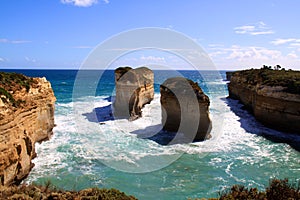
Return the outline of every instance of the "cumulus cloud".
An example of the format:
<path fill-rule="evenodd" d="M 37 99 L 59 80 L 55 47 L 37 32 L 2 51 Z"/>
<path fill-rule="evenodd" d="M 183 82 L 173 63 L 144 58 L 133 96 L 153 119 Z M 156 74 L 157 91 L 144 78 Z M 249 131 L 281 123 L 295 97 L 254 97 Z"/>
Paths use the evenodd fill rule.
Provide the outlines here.
<path fill-rule="evenodd" d="M 258 68 L 264 65 L 270 65 L 272 66 L 278 64 L 284 66 L 296 68 L 299 67 L 300 58 L 297 50 L 294 50 L 288 53 L 284 53 L 279 50 L 275 50 L 270 48 L 255 46 L 247 46 L 234 45 L 227 47 L 212 47 L 208 49 L 209 55 L 217 66 L 225 67 L 229 69 L 230 68 L 234 68 L 239 69 L 247 67 L 253 67 Z"/>
<path fill-rule="evenodd" d="M 62 0 L 60 1 L 64 4 L 70 4 L 80 7 L 89 7 L 93 5 L 98 3 L 98 0 Z M 104 3 L 107 4 L 109 3 L 109 0 L 103 0 Z"/>
<path fill-rule="evenodd" d="M 298 57 L 298 55 L 294 52 L 296 51 L 294 51 L 290 52 L 287 56 L 287 57 L 297 59 Z"/>
<path fill-rule="evenodd" d="M 272 34 L 275 32 L 263 22 L 258 22 L 258 23 L 247 25 L 236 27 L 234 28 L 235 32 L 235 33 L 240 34 L 260 35 Z"/>
<path fill-rule="evenodd" d="M 229 59 L 243 60 L 246 59 L 276 59 L 280 57 L 281 56 L 281 52 L 276 50 L 271 50 L 264 47 L 257 47 L 253 46 L 247 47 L 242 47 L 238 45 L 233 45 L 229 48 L 220 48 L 213 52 L 209 54 L 211 57 L 215 57 L 221 55 L 223 55 L 224 58 Z"/>
<path fill-rule="evenodd" d="M 32 41 L 24 40 L 11 40 L 4 38 L 0 38 L 0 43 L 4 43 L 19 44 L 25 43 L 29 43 Z"/>

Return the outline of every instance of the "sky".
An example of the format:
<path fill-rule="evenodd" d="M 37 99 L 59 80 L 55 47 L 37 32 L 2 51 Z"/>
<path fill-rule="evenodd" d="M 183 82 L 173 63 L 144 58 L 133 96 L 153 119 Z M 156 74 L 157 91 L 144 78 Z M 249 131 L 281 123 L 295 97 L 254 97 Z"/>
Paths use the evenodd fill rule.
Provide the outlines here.
<path fill-rule="evenodd" d="M 0 0 L 0 69 L 79 69 L 92 52 L 104 42 L 127 31 L 149 27 L 165 29 L 182 34 L 198 44 L 207 54 L 218 70 L 233 70 L 251 68 L 259 68 L 263 65 L 273 66 L 278 64 L 287 69 L 293 69 L 300 70 L 300 28 L 299 24 L 300 14 L 300 1 L 295 0 L 185 0 L 57 0 Z M 179 69 L 188 69 L 184 61 L 180 62 L 180 58 L 172 52 L 164 52 L 157 50 L 147 50 L 129 51 L 116 61 L 112 61 L 113 66 L 120 65 L 136 66 L 150 63 L 161 65 L 174 66 Z M 176 43 L 180 41 L 170 41 Z"/>

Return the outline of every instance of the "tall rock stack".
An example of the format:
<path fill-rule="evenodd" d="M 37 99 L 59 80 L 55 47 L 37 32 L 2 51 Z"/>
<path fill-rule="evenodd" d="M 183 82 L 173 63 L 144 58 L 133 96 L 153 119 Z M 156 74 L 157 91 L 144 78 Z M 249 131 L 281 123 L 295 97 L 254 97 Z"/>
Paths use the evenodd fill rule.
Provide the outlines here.
<path fill-rule="evenodd" d="M 160 87 L 161 98 L 160 99 L 162 111 L 162 118 L 163 130 L 174 132 L 180 132 L 184 134 L 188 138 L 192 141 L 202 141 L 210 137 L 211 125 L 211 121 L 209 115 L 209 109 L 210 101 L 207 95 L 206 96 L 198 85 L 198 84 L 188 79 L 181 77 L 174 77 L 166 80 Z"/>
<path fill-rule="evenodd" d="M 142 112 L 141 110 L 144 106 L 144 105 L 149 103 L 153 100 L 154 96 L 154 76 L 153 71 L 145 67 L 141 67 L 139 68 L 133 69 L 129 67 L 120 67 L 115 70 L 116 98 L 114 104 L 114 117 L 119 118 L 126 118 L 130 120 L 136 119 L 142 116 Z"/>
<path fill-rule="evenodd" d="M 35 147 L 35 143 L 48 139 L 52 134 L 52 130 L 54 126 L 54 104 L 56 100 L 50 84 L 45 78 L 29 78 L 20 74 L 10 73 L 0 73 L 0 185 L 4 185 L 7 186 L 20 183 L 28 175 L 34 164 L 30 161 L 36 156 Z"/>

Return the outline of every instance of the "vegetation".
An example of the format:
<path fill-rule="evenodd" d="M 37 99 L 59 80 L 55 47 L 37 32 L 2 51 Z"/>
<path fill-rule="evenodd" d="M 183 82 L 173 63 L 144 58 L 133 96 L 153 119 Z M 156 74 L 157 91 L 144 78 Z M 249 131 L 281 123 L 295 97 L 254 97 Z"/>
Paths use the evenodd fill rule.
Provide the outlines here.
<path fill-rule="evenodd" d="M 24 185 L 8 187 L 0 187 L 0 200 L 5 199 L 12 199 L 33 200 L 37 199 L 48 200 L 52 199 L 65 200 L 92 200 L 96 199 L 103 200 L 136 200 L 137 198 L 129 196 L 122 192 L 116 189 L 108 189 L 90 188 L 79 191 L 67 191 L 59 190 L 55 187 L 48 181 L 44 186 L 28 185 Z M 243 186 L 239 185 L 233 185 L 230 189 L 223 191 L 219 193 L 220 198 L 208 198 L 210 199 L 198 198 L 193 200 L 282 200 L 286 199 L 291 200 L 300 200 L 300 182 L 293 184 L 289 183 L 288 179 L 281 180 L 277 179 L 272 179 L 269 184 L 264 191 L 258 191 L 257 188 L 251 188 L 249 189 Z"/>
<path fill-rule="evenodd" d="M 260 200 L 281 200 L 285 199 L 294 200 L 299 200 L 300 198 L 300 187 L 299 183 L 297 184 L 290 184 L 287 179 L 282 180 L 276 179 L 274 179 L 270 181 L 269 186 L 264 190 L 266 191 L 259 191 L 255 188 L 251 188 L 249 189 L 243 186 L 238 185 L 234 185 L 230 190 L 223 192 L 220 196 L 220 200 L 233 200 L 237 199 L 246 200 L 253 200 L 251 199 Z"/>
<path fill-rule="evenodd" d="M 9 187 L 0 187 L 0 200 L 4 199 L 21 200 L 51 200 L 55 199 L 60 200 L 100 200 L 136 200 L 136 198 L 132 196 L 127 196 L 126 194 L 115 189 L 107 189 L 91 188 L 79 191 L 80 192 L 72 191 L 65 191 L 59 190 L 54 187 L 48 182 L 44 185 L 46 186 L 25 185 Z"/>
<path fill-rule="evenodd" d="M 27 91 L 29 91 L 31 83 L 33 82 L 33 79 L 25 76 L 22 74 L 14 73 L 0 72 L 0 85 L 5 88 L 6 87 L 18 86 L 22 88 L 25 87 Z"/>
<path fill-rule="evenodd" d="M 9 91 L 15 90 L 19 90 L 23 88 L 26 88 L 27 93 L 28 92 L 30 88 L 30 86 L 33 82 L 33 78 L 29 78 L 21 74 L 13 73 L 0 72 L 0 96 L 1 100 L 5 103 L 10 103 L 15 107 L 19 106 L 23 101 L 19 100 L 16 101 L 12 95 Z"/>
<path fill-rule="evenodd" d="M 276 65 L 273 70 L 271 66 L 267 67 L 269 66 L 264 65 L 263 68 L 259 69 L 253 69 L 234 72 L 234 75 L 238 74 L 246 78 L 246 82 L 249 84 L 254 85 L 260 84 L 270 86 L 281 86 L 285 88 L 284 91 L 295 94 L 300 94 L 300 71 L 286 70 L 279 65 Z"/>

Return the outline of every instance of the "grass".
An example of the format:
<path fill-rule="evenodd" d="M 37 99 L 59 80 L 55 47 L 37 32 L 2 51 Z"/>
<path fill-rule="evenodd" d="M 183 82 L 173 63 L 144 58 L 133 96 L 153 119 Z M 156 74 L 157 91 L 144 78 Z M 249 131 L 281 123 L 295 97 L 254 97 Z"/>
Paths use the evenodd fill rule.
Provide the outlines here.
<path fill-rule="evenodd" d="M 263 69 L 252 69 L 234 72 L 233 74 L 234 76 L 239 75 L 245 78 L 245 82 L 252 85 L 256 85 L 258 84 L 270 86 L 281 86 L 285 88 L 284 91 L 289 93 L 296 94 L 300 94 L 300 71 L 286 70 L 285 69 L 279 70 L 274 70 L 266 68 L 261 68 Z"/>

